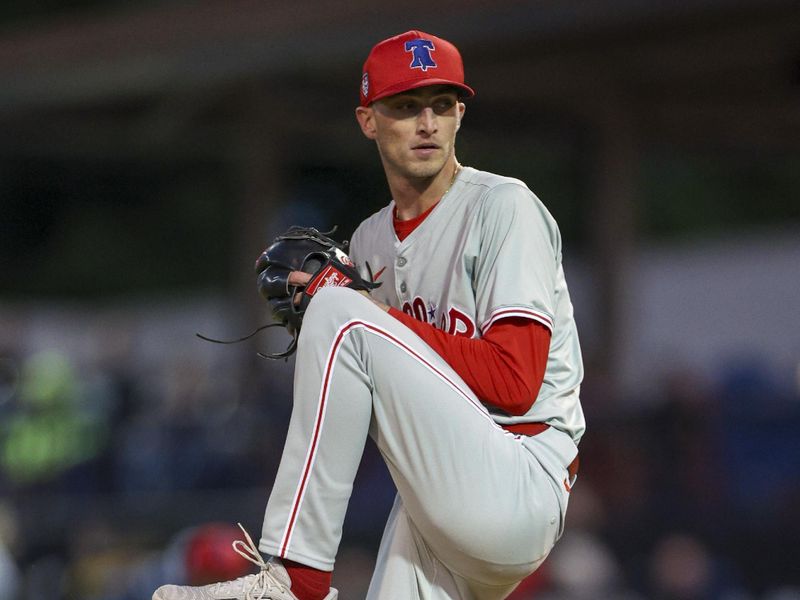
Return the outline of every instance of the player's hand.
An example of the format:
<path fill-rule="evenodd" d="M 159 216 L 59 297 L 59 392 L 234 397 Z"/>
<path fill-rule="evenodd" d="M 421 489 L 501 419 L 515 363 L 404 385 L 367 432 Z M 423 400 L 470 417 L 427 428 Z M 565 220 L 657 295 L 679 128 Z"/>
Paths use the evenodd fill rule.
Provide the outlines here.
<path fill-rule="evenodd" d="M 288 281 L 289 285 L 301 287 L 305 287 L 312 278 L 311 274 L 301 271 L 292 271 L 288 277 Z M 300 291 L 295 294 L 293 301 L 295 305 L 299 305 L 302 298 L 302 291 Z"/>
<path fill-rule="evenodd" d="M 289 284 L 292 285 L 303 287 L 311 280 L 312 275 L 308 273 L 301 271 L 292 271 L 288 277 Z"/>
<path fill-rule="evenodd" d="M 288 279 L 289 284 L 295 286 L 303 287 L 308 284 L 312 277 L 310 274 L 302 271 L 292 271 L 289 276 Z M 389 308 L 388 306 L 372 298 L 367 290 L 356 290 L 361 294 L 368 298 L 380 308 L 388 313 Z M 299 304 L 302 297 L 302 292 L 297 292 L 293 300 L 295 305 Z"/>

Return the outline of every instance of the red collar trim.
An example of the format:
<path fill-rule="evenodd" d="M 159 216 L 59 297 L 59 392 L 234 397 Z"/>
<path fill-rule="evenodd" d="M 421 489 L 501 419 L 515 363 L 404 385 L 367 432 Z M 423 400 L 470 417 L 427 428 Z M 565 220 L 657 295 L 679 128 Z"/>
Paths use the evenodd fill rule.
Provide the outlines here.
<path fill-rule="evenodd" d="M 402 241 L 409 235 L 426 219 L 438 202 L 437 202 L 424 212 L 414 218 L 407 220 L 399 220 L 397 216 L 397 207 L 395 206 L 393 210 L 393 223 L 395 232 L 399 240 Z"/>

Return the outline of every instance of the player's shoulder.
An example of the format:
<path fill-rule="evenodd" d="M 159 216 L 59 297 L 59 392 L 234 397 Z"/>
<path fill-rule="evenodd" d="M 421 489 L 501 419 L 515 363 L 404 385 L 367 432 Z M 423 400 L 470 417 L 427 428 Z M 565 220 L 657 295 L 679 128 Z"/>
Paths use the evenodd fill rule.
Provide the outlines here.
<path fill-rule="evenodd" d="M 368 230 L 380 226 L 380 224 L 384 223 L 390 218 L 392 209 L 393 203 L 390 203 L 366 218 L 359 224 L 357 230 Z"/>
<path fill-rule="evenodd" d="M 516 178 L 470 168 L 466 174 L 465 180 L 466 184 L 472 187 L 474 192 L 472 197 L 484 213 L 493 213 L 498 211 L 517 210 L 541 212 L 543 216 L 550 217 L 549 213 L 543 203 L 533 191 L 521 180 Z"/>
<path fill-rule="evenodd" d="M 391 223 L 391 216 L 393 203 L 388 204 L 365 219 L 358 225 L 351 238 L 351 243 L 356 243 L 376 236 Z"/>
<path fill-rule="evenodd" d="M 526 184 L 522 181 L 516 178 L 497 174 L 468 167 L 464 167 L 464 179 L 467 185 L 475 187 L 486 191 L 493 190 L 507 186 L 511 189 L 516 189 L 523 192 L 532 193 Z"/>

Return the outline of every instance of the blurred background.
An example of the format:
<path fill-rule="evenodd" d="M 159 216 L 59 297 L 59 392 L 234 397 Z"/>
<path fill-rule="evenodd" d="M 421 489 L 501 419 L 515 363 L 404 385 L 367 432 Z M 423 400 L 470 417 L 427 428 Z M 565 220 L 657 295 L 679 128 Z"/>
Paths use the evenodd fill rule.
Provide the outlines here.
<path fill-rule="evenodd" d="M 374 42 L 415 27 L 451 39 L 463 51 L 468 83 L 476 89 L 457 143 L 461 163 L 523 179 L 547 205 L 562 227 L 566 268 L 587 367 L 582 395 L 588 426 L 566 534 L 544 566 L 517 591 L 515 600 L 613 598 L 783 600 L 800 598 L 800 198 L 800 4 L 768 0 L 453 1 L 399 3 L 256 0 L 205 1 L 33 0 L 0 8 L 0 599 L 141 600 L 162 582 L 205 582 L 240 574 L 244 566 L 228 548 L 240 521 L 256 538 L 290 415 L 292 363 L 259 360 L 256 351 L 284 349 L 288 336 L 274 331 L 237 346 L 212 346 L 193 334 L 235 338 L 267 320 L 255 291 L 252 262 L 274 234 L 292 224 L 337 227 L 340 240 L 390 199 L 376 152 L 354 121 L 362 63 Z M 368 446 L 357 480 L 334 580 L 346 599 L 363 598 L 394 489 L 373 446 Z"/>

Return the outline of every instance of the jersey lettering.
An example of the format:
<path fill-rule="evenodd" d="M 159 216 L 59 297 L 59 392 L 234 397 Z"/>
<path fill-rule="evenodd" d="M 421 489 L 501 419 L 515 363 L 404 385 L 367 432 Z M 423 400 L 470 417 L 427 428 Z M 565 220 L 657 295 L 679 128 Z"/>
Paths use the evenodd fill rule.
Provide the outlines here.
<path fill-rule="evenodd" d="M 470 338 L 472 338 L 475 333 L 476 328 L 474 323 L 470 317 L 454 307 L 451 307 L 448 312 L 448 327 L 447 332 L 452 335 L 458 335 Z"/>
<path fill-rule="evenodd" d="M 420 297 L 415 297 L 412 304 L 413 310 L 413 316 L 418 320 L 422 322 L 427 322 L 427 312 L 424 301 Z"/>
<path fill-rule="evenodd" d="M 432 301 L 428 307 L 421 297 L 416 297 L 410 302 L 405 302 L 402 307 L 403 312 L 421 322 L 428 323 L 449 334 L 471 338 L 475 335 L 476 329 L 474 322 L 468 315 L 454 307 L 450 307 L 448 311 L 441 311 L 440 316 L 440 320 L 436 324 L 436 316 L 437 310 Z"/>

